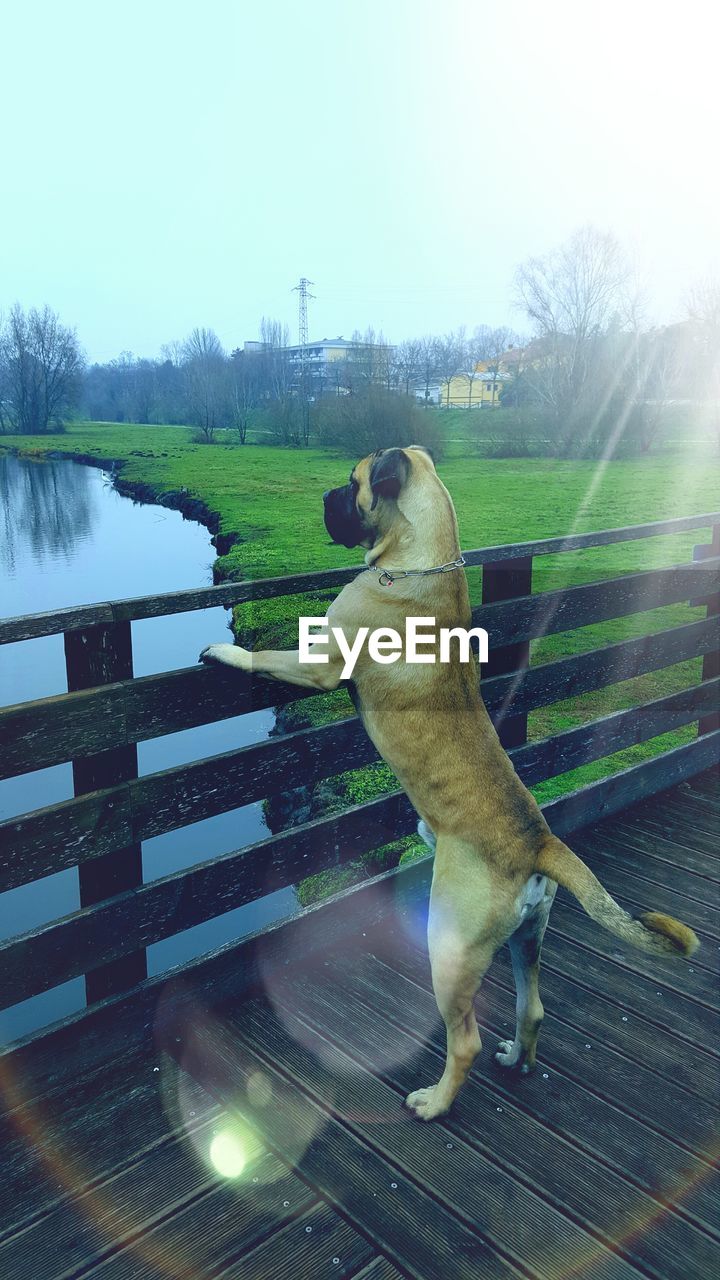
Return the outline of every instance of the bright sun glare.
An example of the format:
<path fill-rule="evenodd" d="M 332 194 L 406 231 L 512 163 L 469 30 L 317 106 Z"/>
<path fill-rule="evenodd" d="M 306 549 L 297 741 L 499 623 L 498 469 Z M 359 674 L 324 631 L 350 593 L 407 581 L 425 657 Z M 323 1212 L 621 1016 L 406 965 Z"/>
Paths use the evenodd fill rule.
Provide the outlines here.
<path fill-rule="evenodd" d="M 213 1139 L 209 1151 L 210 1161 L 218 1174 L 223 1178 L 234 1179 L 240 1176 L 245 1168 L 247 1160 L 246 1154 L 243 1144 L 237 1136 L 226 1131 L 217 1134 Z"/>

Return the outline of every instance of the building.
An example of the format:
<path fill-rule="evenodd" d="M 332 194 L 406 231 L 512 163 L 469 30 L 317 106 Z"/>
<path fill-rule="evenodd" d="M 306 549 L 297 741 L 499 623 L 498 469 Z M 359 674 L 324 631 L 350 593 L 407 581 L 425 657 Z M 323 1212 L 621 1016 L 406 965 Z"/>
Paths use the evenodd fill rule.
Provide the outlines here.
<path fill-rule="evenodd" d="M 502 387 L 512 379 L 512 374 L 504 366 L 504 362 L 500 360 L 498 369 L 489 370 L 486 362 L 478 362 L 472 377 L 467 373 L 458 373 L 449 383 L 443 383 L 440 389 L 440 402 L 443 407 L 474 408 L 490 408 L 499 406 Z"/>
<path fill-rule="evenodd" d="M 304 349 L 307 364 L 314 370 L 319 371 L 337 361 L 348 358 L 348 354 L 363 344 L 339 337 L 334 339 L 323 338 L 322 340 L 309 343 Z M 292 365 L 301 365 L 303 356 L 303 347 L 299 344 L 283 347 L 283 353 Z M 259 341 L 244 341 L 244 351 L 251 353 L 261 353 L 264 349 L 264 344 Z"/>
<path fill-rule="evenodd" d="M 311 397 L 315 398 L 327 394 L 343 394 L 353 387 L 367 382 L 382 385 L 388 384 L 390 362 L 394 348 L 388 344 L 368 342 L 361 339 L 348 340 L 340 337 L 310 342 L 304 347 L 300 344 L 290 345 L 276 350 L 288 364 L 291 382 L 296 389 L 299 385 L 304 367 Z M 243 350 L 250 354 L 261 354 L 267 349 L 261 341 L 244 341 Z"/>

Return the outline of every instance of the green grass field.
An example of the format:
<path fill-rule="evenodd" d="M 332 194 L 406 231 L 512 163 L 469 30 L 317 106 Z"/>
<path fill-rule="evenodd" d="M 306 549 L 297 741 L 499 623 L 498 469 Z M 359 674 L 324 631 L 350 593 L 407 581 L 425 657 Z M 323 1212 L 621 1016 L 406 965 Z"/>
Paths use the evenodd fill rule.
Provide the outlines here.
<path fill-rule="evenodd" d="M 302 450 L 256 445 L 241 447 L 221 433 L 216 445 L 194 444 L 187 428 L 82 423 L 52 438 L 0 437 L 0 446 L 34 454 L 52 451 L 122 462 L 124 478 L 151 486 L 157 495 L 184 488 L 220 515 L 220 531 L 240 538 L 217 564 L 221 575 L 230 578 L 272 576 L 362 563 L 362 554 L 330 545 L 322 521 L 321 492 L 347 479 L 351 460 L 332 451 L 314 448 Z M 484 460 L 457 435 L 463 414 L 450 412 L 447 417 L 448 445 L 438 472 L 455 499 L 463 549 L 633 524 L 717 509 L 720 469 L 710 449 L 680 447 L 647 457 L 608 462 L 543 459 Z M 546 590 L 690 559 L 693 544 L 709 539 L 705 530 L 535 559 L 534 589 Z M 699 679 L 698 660 L 632 680 L 532 713 L 528 733 L 534 739 L 684 687 Z M 538 663 L 704 616 L 704 610 L 675 606 L 550 637 L 534 643 L 532 661 Z M 236 630 L 268 644 L 291 645 L 298 613 L 323 612 L 328 595 L 258 603 L 236 610 Z M 542 801 L 689 739 L 696 731 L 690 726 L 534 787 Z M 294 726 L 351 713 L 345 691 L 302 702 L 288 712 Z M 363 800 L 394 785 L 386 766 L 373 766 L 344 776 L 342 799 Z M 472 599 L 479 600 L 480 570 L 468 571 Z"/>

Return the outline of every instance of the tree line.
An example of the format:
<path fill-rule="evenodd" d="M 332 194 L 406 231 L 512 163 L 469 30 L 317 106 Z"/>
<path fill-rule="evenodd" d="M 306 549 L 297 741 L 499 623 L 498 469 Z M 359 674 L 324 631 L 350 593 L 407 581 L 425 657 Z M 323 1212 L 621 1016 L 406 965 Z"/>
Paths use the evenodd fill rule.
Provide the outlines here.
<path fill-rule="evenodd" d="M 478 402 L 475 383 L 485 377 L 492 387 L 490 407 L 504 410 L 481 423 L 484 435 L 500 434 L 499 451 L 584 455 L 615 448 L 621 439 L 646 452 L 658 440 L 667 404 L 677 400 L 702 402 L 709 411 L 720 443 L 720 284 L 708 282 L 691 291 L 683 322 L 657 328 L 649 325 L 642 297 L 619 242 L 612 236 L 586 226 L 550 254 L 524 262 L 516 273 L 514 302 L 526 319 L 528 335 L 486 325 L 391 343 L 372 329 L 354 334 L 343 358 L 325 362 L 300 359 L 290 346 L 288 328 L 272 318 L 261 321 L 259 342 L 227 352 L 212 328 L 196 328 L 183 340 L 166 345 L 156 360 L 125 352 L 109 363 L 86 366 L 76 335 L 47 307 L 26 313 L 16 305 L 0 326 L 0 430 L 35 433 L 53 430 L 74 413 L 99 421 L 184 424 L 194 427 L 198 439 L 211 444 L 219 430 L 230 431 L 241 445 L 252 436 L 290 445 L 307 445 L 311 439 L 353 448 L 403 436 L 437 444 L 441 432 L 419 406 L 474 407 Z"/>

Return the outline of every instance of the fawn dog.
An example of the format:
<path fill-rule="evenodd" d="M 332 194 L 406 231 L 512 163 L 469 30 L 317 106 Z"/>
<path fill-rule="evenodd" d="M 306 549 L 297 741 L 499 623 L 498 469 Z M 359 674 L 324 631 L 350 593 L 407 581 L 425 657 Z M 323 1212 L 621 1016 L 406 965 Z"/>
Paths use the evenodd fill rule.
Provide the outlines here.
<path fill-rule="evenodd" d="M 540 948 L 558 883 L 568 890 L 592 918 L 624 941 L 656 954 L 689 956 L 699 943 L 693 931 L 672 917 L 652 911 L 633 919 L 610 896 L 587 866 L 550 830 L 536 802 L 520 780 L 493 727 L 480 694 L 477 661 L 463 661 L 451 650 L 449 662 L 379 662 L 363 651 L 353 671 L 354 698 L 368 734 L 405 789 L 421 820 L 417 830 L 435 852 L 428 930 L 434 992 L 447 1032 L 447 1059 L 440 1081 L 410 1094 L 405 1102 L 415 1115 L 427 1121 L 448 1111 L 481 1046 L 473 1005 L 474 995 L 499 946 L 509 943 L 517 991 L 517 1020 L 514 1040 L 500 1043 L 495 1057 L 501 1066 L 527 1073 L 533 1067 L 543 1010 L 538 987 Z M 366 568 L 340 592 L 328 611 L 328 622 L 352 642 L 360 625 L 403 632 L 407 618 L 422 616 L 446 627 L 470 626 L 470 603 L 460 555 L 457 520 L 452 502 L 427 450 L 416 446 L 382 450 L 358 462 L 347 484 L 324 493 L 324 522 L 334 542 L 366 548 Z M 331 635 L 323 644 L 328 661 L 301 662 L 298 651 L 250 651 L 228 643 L 212 644 L 202 652 L 200 661 L 221 663 L 297 685 L 329 690 L 339 685 L 345 660 Z"/>

